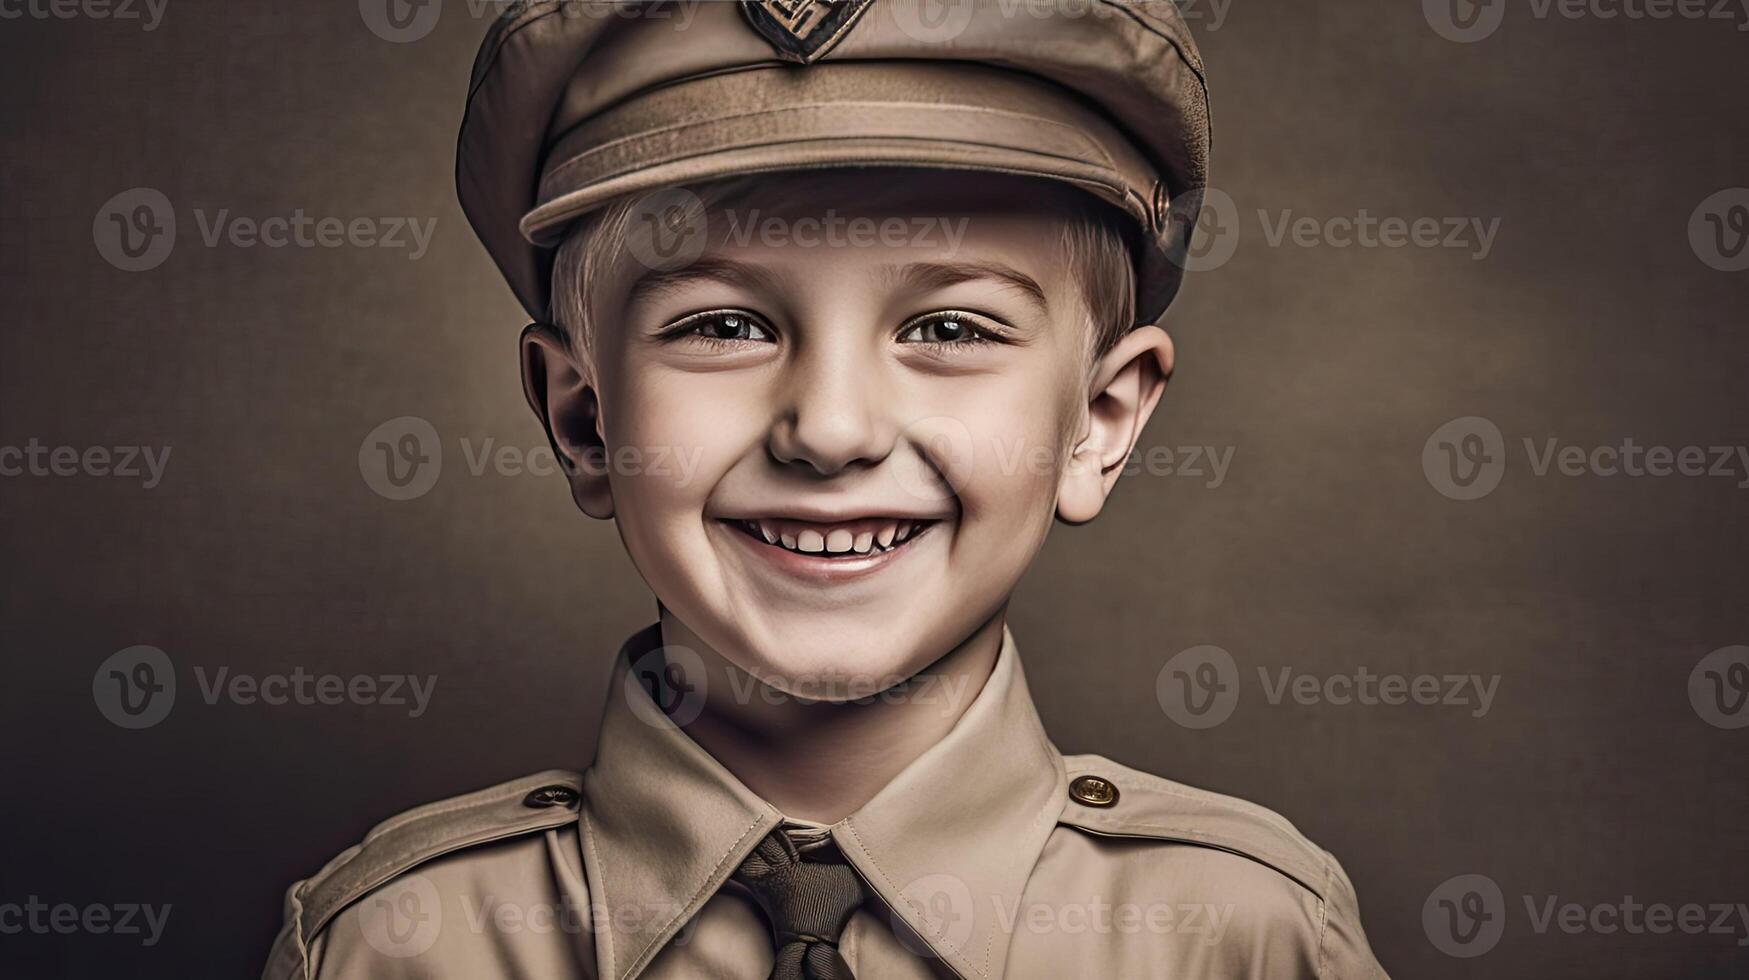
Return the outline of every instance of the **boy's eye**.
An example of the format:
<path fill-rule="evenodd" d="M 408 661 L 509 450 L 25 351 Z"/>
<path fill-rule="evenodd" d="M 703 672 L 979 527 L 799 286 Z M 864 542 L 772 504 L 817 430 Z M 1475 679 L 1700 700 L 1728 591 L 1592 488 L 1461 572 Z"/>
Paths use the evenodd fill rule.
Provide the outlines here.
<path fill-rule="evenodd" d="M 929 315 L 914 321 L 903 329 L 897 339 L 902 343 L 955 344 L 990 340 L 990 336 L 974 324 L 968 315 L 955 312 L 943 312 Z"/>
<path fill-rule="evenodd" d="M 774 339 L 772 332 L 756 318 L 749 314 L 737 311 L 713 311 L 693 315 L 684 319 L 671 328 L 670 336 L 695 336 L 714 341 L 734 342 L 738 341 L 767 342 Z"/>

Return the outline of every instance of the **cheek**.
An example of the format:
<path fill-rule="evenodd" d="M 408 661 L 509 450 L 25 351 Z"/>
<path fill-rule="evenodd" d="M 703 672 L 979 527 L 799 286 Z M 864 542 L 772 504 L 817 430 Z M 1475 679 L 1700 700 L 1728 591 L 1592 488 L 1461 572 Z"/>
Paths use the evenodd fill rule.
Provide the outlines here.
<path fill-rule="evenodd" d="M 606 405 L 604 432 L 609 452 L 616 508 L 628 537 L 654 531 L 662 535 L 677 527 L 698 525 L 698 512 L 721 476 L 759 442 L 762 431 L 757 410 L 750 402 L 750 385 L 726 377 L 708 377 L 647 368 L 632 374 Z"/>
<path fill-rule="evenodd" d="M 964 399 L 960 415 L 972 435 L 976 459 L 960 495 L 969 518 L 997 518 L 992 523 L 1023 522 L 1001 530 L 1005 534 L 1018 534 L 1022 526 L 1048 527 L 1074 421 L 1074 400 L 1067 396 L 1068 380 L 1062 373 L 1040 373 L 1030 376 L 1010 376 L 996 379 L 975 397 Z"/>

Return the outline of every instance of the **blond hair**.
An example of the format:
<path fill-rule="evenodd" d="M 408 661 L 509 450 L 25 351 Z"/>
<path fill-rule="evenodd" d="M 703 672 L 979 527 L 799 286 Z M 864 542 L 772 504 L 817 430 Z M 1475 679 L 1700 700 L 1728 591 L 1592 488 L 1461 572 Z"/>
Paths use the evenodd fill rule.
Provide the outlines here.
<path fill-rule="evenodd" d="M 1060 249 L 1064 264 L 1081 290 L 1089 332 L 1089 350 L 1096 357 L 1113 347 L 1134 325 L 1136 278 L 1128 235 L 1130 221 L 1113 207 L 1087 193 L 1075 192 L 1064 207 L 1054 208 L 1061 220 Z M 554 255 L 549 319 L 562 330 L 576 351 L 588 353 L 597 316 L 589 298 L 599 284 L 608 283 L 625 256 L 627 237 L 645 232 L 634 225 L 645 196 L 633 195 L 619 198 L 577 220 Z M 692 196 L 676 195 L 672 200 L 686 212 L 668 219 L 686 222 L 727 203 L 756 193 L 764 196 L 805 197 L 807 177 L 826 173 L 813 170 L 782 185 L 774 185 L 768 176 L 754 175 L 726 178 L 687 187 Z"/>

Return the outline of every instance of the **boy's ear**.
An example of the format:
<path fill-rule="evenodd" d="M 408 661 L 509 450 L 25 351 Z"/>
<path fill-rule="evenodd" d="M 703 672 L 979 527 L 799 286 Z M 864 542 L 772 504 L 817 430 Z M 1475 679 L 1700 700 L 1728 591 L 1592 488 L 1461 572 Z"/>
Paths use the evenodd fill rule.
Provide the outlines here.
<path fill-rule="evenodd" d="M 1158 403 L 1173 368 L 1174 350 L 1170 337 L 1157 325 L 1141 325 L 1132 330 L 1095 363 L 1090 385 L 1086 429 L 1071 454 L 1060 482 L 1057 501 L 1057 517 L 1068 524 L 1082 524 L 1097 516 L 1135 446 L 1144 427 Z"/>
<path fill-rule="evenodd" d="M 535 322 L 525 328 L 519 340 L 524 396 L 544 428 L 555 456 L 567 475 L 574 501 L 587 516 L 609 520 L 615 512 L 607 473 L 605 442 L 600 432 L 598 398 L 566 336 L 550 324 Z"/>

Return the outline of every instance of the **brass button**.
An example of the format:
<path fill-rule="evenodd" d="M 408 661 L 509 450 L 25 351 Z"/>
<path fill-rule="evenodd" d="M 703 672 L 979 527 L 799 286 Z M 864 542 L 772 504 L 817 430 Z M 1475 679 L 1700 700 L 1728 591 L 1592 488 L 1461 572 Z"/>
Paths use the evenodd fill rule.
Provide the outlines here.
<path fill-rule="evenodd" d="M 1108 808 L 1115 805 L 1119 797 L 1119 791 L 1113 783 L 1101 777 L 1092 775 L 1084 775 L 1073 780 L 1069 787 L 1069 793 L 1072 799 L 1083 805 L 1096 808 Z"/>
<path fill-rule="evenodd" d="M 579 795 L 575 789 L 564 785 L 551 785 L 534 790 L 524 798 L 523 805 L 530 808 L 571 807 L 577 803 Z"/>

